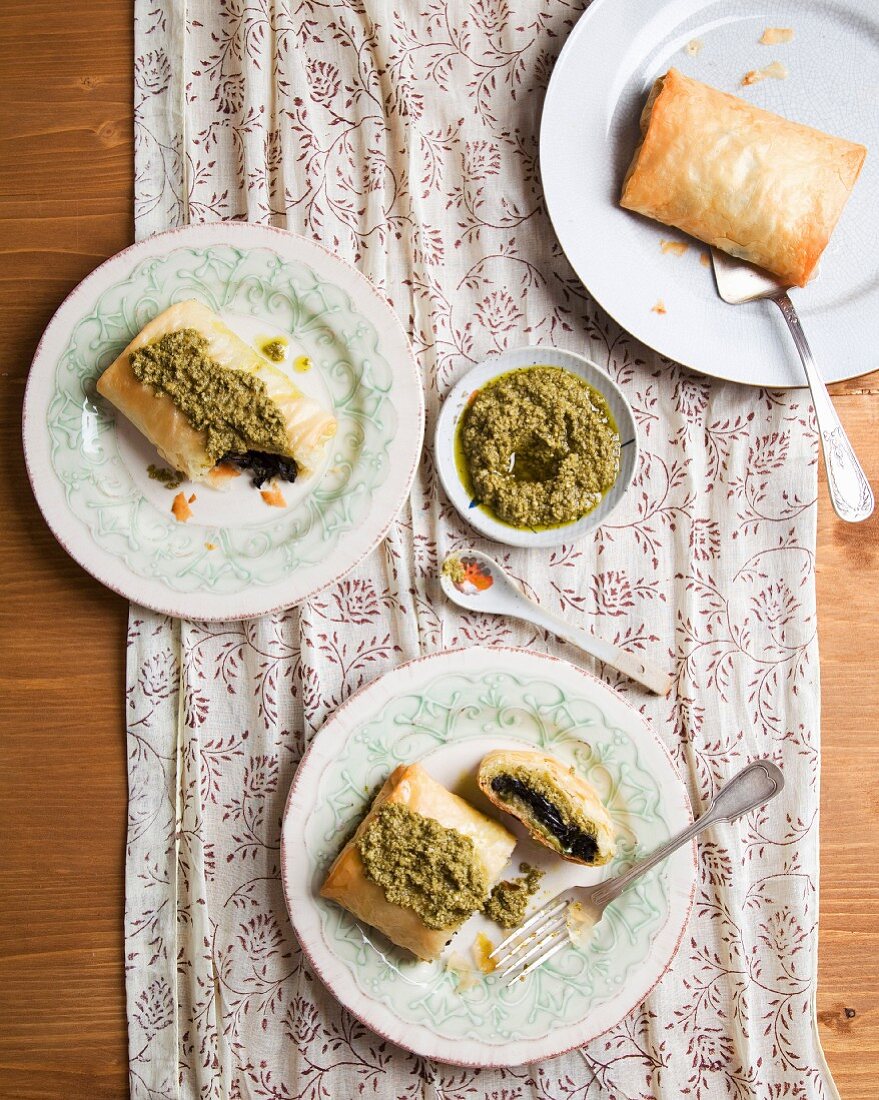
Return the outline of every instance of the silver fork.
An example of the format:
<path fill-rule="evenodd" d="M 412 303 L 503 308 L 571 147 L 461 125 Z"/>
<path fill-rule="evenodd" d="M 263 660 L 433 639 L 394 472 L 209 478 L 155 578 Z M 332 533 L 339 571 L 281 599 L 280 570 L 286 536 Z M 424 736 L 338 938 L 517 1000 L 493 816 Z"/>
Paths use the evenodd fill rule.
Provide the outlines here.
<path fill-rule="evenodd" d="M 490 955 L 496 962 L 496 976 L 507 981 L 522 979 L 547 961 L 568 943 L 568 908 L 573 902 L 580 903 L 586 923 L 597 923 L 605 910 L 629 885 L 702 831 L 721 821 L 732 822 L 747 812 L 768 802 L 784 788 L 783 772 L 769 759 L 760 759 L 749 764 L 732 778 L 717 794 L 705 812 L 687 827 L 624 873 L 591 887 L 573 887 L 564 891 L 541 908 L 503 940 Z"/>

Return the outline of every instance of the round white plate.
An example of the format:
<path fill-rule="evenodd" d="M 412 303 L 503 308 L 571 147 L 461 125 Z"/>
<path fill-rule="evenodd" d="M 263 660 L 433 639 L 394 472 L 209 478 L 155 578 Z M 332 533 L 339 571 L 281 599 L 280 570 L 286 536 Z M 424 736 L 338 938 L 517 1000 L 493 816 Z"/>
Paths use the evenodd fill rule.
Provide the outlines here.
<path fill-rule="evenodd" d="M 636 470 L 638 445 L 636 424 L 629 404 L 619 387 L 595 364 L 579 355 L 549 346 L 512 349 L 486 360 L 471 370 L 454 386 L 445 399 L 438 418 L 435 436 L 435 457 L 442 486 L 458 512 L 479 533 L 498 542 L 517 547 L 552 547 L 575 541 L 608 519 L 627 491 Z M 472 499 L 458 471 L 455 453 L 455 443 L 459 422 L 473 393 L 496 377 L 512 370 L 534 365 L 558 366 L 577 374 L 605 397 L 618 428 L 621 440 L 620 470 L 615 483 L 594 510 L 574 523 L 551 529 L 520 529 L 496 520 L 492 513 Z"/>
<path fill-rule="evenodd" d="M 497 944 L 505 933 L 478 914 L 461 928 L 439 962 L 419 962 L 317 894 L 331 862 L 366 811 L 376 789 L 399 763 L 420 761 L 433 777 L 512 829 L 519 839 L 506 874 L 515 874 L 522 859 L 546 872 L 533 906 L 575 883 L 592 884 L 614 873 L 691 821 L 688 798 L 667 751 L 643 717 L 616 692 L 567 662 L 517 649 L 476 647 L 439 653 L 401 666 L 366 687 L 335 712 L 316 737 L 298 769 L 287 802 L 282 829 L 281 867 L 285 896 L 295 932 L 313 970 L 346 1008 L 380 1035 L 425 1057 L 468 1066 L 516 1065 L 552 1056 L 587 1042 L 613 1026 L 645 998 L 669 966 L 686 928 L 695 888 L 695 848 L 686 845 L 609 907 L 587 944 L 567 947 L 527 979 L 507 989 L 473 967 L 471 988 L 462 988 L 445 964 L 450 955 L 472 962 L 471 947 L 479 930 Z M 484 753 L 501 746 L 535 748 L 555 754 L 595 784 L 618 828 L 618 856 L 609 866 L 591 869 L 567 863 L 530 841 L 520 825 L 491 806 L 473 782 L 475 771 Z"/>
<path fill-rule="evenodd" d="M 25 399 L 23 435 L 27 468 L 37 501 L 53 533 L 72 557 L 101 582 L 135 602 L 171 615 L 207 620 L 255 617 L 299 602 L 345 574 L 383 538 L 409 493 L 420 452 L 425 424 L 421 382 L 404 331 L 392 309 L 365 277 L 312 241 L 271 227 L 226 222 L 191 226 L 152 237 L 121 252 L 92 272 L 66 299 L 46 329 L 31 367 Z M 172 493 L 146 474 L 150 463 L 166 466 L 146 439 L 94 391 L 95 380 L 146 322 L 172 303 L 195 297 L 216 311 L 243 339 L 254 342 L 282 334 L 291 342 L 286 369 L 297 386 L 333 410 L 339 424 L 322 470 L 283 488 L 287 508 L 268 507 L 244 474 L 225 493 L 187 482 Z M 176 491 L 196 496 L 189 523 L 177 523 L 169 510 Z M 293 370 L 292 363 L 301 353 L 314 364 L 306 374 Z"/>
<path fill-rule="evenodd" d="M 556 65 L 544 105 L 540 139 L 541 174 L 549 212 L 562 247 L 589 293 L 620 325 L 661 354 L 709 375 L 761 386 L 786 387 L 806 384 L 798 357 L 778 309 L 767 301 L 732 307 L 717 297 L 711 269 L 699 261 L 705 246 L 689 237 L 617 206 L 621 185 L 639 138 L 638 119 L 649 88 L 670 67 L 773 112 L 868 146 L 866 163 L 811 285 L 791 293 L 821 371 L 828 382 L 853 377 L 879 367 L 879 246 L 876 215 L 879 196 L 879 6 L 871 0 L 594 0 L 574 29 Z M 739 85 L 743 74 L 778 59 L 790 70 L 787 80 L 768 79 L 744 88 Z M 793 41 L 772 47 L 757 43 L 766 27 L 792 27 Z M 660 240 L 686 240 L 691 246 L 683 257 L 660 251 Z M 689 56 L 684 47 L 696 38 L 703 46 L 696 56 Z M 660 299 L 667 313 L 651 311 Z"/>

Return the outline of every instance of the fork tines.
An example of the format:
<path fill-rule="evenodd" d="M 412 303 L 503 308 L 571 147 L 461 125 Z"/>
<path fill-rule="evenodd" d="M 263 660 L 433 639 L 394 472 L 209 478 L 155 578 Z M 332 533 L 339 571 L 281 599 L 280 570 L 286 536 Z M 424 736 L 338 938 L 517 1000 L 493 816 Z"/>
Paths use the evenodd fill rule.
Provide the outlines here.
<path fill-rule="evenodd" d="M 498 977 L 508 983 L 524 977 L 543 964 L 568 943 L 567 924 L 567 914 L 568 900 L 557 899 L 538 910 L 527 920 L 506 937 L 488 957 L 496 959 L 497 968 L 495 972 Z"/>

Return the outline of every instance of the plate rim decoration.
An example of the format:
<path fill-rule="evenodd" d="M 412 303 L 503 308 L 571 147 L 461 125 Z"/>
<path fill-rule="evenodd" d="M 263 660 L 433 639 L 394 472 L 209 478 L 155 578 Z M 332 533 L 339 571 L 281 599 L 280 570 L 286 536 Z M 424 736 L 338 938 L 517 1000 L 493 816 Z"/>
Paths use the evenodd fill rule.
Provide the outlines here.
<path fill-rule="evenodd" d="M 455 384 L 444 398 L 437 420 L 434 436 L 434 452 L 438 476 L 444 492 L 461 518 L 479 534 L 501 544 L 522 548 L 550 548 L 579 541 L 611 517 L 627 494 L 638 468 L 639 438 L 637 426 L 629 401 L 618 384 L 597 363 L 579 353 L 547 345 L 525 345 L 492 354 L 470 369 Z M 483 387 L 501 375 L 533 365 L 557 366 L 573 373 L 602 393 L 614 412 L 623 447 L 618 477 L 596 508 L 575 522 L 543 530 L 520 528 L 501 522 L 471 500 L 458 472 L 455 449 L 458 425 L 472 391 Z"/>
<path fill-rule="evenodd" d="M 93 270 L 64 298 L 39 339 L 27 380 L 22 415 L 22 434 L 27 474 L 40 511 L 57 541 L 75 561 L 103 585 L 135 603 L 167 615 L 205 621 L 226 621 L 254 618 L 294 606 L 347 575 L 384 539 L 406 502 L 420 461 L 425 423 L 425 405 L 420 373 L 402 323 L 391 305 L 367 277 L 316 241 L 273 226 L 236 221 L 193 223 L 147 237 L 114 254 Z M 271 265 L 272 275 L 286 264 L 297 265 L 314 280 L 304 294 L 329 288 L 339 295 L 344 316 L 362 320 L 377 341 L 373 361 L 387 367 L 389 377 L 387 415 L 397 420 L 382 426 L 382 456 L 387 468 L 369 490 L 370 506 L 338 535 L 329 552 L 275 568 L 264 581 L 238 580 L 230 590 L 215 590 L 202 575 L 179 588 L 147 563 L 138 571 L 123 553 L 100 544 L 90 525 L 77 512 L 71 489 L 55 466 L 58 426 L 49 419 L 53 401 L 66 396 L 61 389 L 61 368 L 75 351 L 78 328 L 98 312 L 104 296 L 123 287 L 127 280 L 144 277 L 148 265 L 171 261 L 178 250 L 199 253 L 226 249 Z M 99 416 L 100 427 L 112 433 L 112 462 L 121 463 L 124 477 L 132 477 L 116 449 L 118 412 L 113 413 L 112 424 Z M 274 553 L 285 554 L 303 535 L 281 532 Z M 266 524 L 231 526 L 229 538 L 264 531 Z M 160 515 L 135 485 L 131 495 L 150 517 Z M 343 509 L 350 494 L 368 490 L 356 482 L 329 506 Z M 253 317 L 272 328 L 273 314 L 254 306 Z M 316 502 L 310 511 L 319 519 L 328 505 Z M 225 551 L 234 578 L 235 547 Z M 292 309 L 303 299 L 287 292 Z M 275 289 L 269 282 L 261 282 L 263 294 Z M 370 369 L 368 349 L 363 357 L 363 369 Z M 359 384 L 364 394 L 381 392 Z M 82 457 L 73 472 L 86 468 Z M 296 522 L 295 504 L 288 515 Z M 100 355 L 95 351 L 95 376 Z M 341 307 L 325 306 L 330 314 Z M 131 537 L 132 526 L 121 529 Z M 172 300 L 183 300 L 174 290 Z"/>
<path fill-rule="evenodd" d="M 857 378 L 878 366 L 869 350 L 879 342 L 879 266 L 870 245 L 870 217 L 879 199 L 879 142 L 874 125 L 852 118 L 863 100 L 855 91 L 824 114 L 824 105 L 830 101 L 834 59 L 825 55 L 827 43 L 802 29 L 805 8 L 808 19 L 845 22 L 863 43 L 865 23 L 879 32 L 879 18 L 868 0 L 824 0 L 811 7 L 775 0 L 766 8 L 748 0 L 724 10 L 716 0 L 593 0 L 574 26 L 556 62 L 542 107 L 539 142 L 540 171 L 547 211 L 562 250 L 589 295 L 625 332 L 664 358 L 709 377 L 776 390 L 807 386 L 798 354 L 775 307 L 768 301 L 730 307 L 717 296 L 711 267 L 700 268 L 699 253 L 709 249 L 695 238 L 618 207 L 619 183 L 635 149 L 637 122 L 651 80 L 673 65 L 691 77 L 733 93 L 761 108 L 868 145 L 866 162 L 823 259 L 822 270 L 810 287 L 793 289 L 795 304 L 826 383 Z M 732 87 L 741 74 L 777 58 L 791 67 L 788 80 L 765 80 L 745 89 Z M 794 26 L 796 35 L 789 45 L 770 50 L 758 44 L 759 26 Z M 688 255 L 659 255 L 661 237 L 689 244 Z M 688 57 L 682 47 L 693 38 L 701 40 L 699 55 Z M 739 34 L 739 23 L 748 23 L 741 37 L 711 40 L 712 34 Z M 816 89 L 816 72 L 830 75 Z"/>
<path fill-rule="evenodd" d="M 338 707 L 311 740 L 299 764 L 286 799 L 282 818 L 280 867 L 283 892 L 292 927 L 309 967 L 345 1009 L 379 1036 L 422 1057 L 473 1068 L 519 1065 L 565 1053 L 606 1033 L 647 998 L 671 966 L 686 933 L 695 898 L 698 877 L 695 842 L 680 850 L 678 863 L 668 865 L 662 896 L 676 899 L 663 924 L 653 933 L 646 957 L 625 975 L 621 993 L 599 1002 L 586 1012 L 535 1037 L 498 1038 L 495 1042 L 439 1034 L 426 1023 L 404 1019 L 386 1001 L 388 991 L 370 993 L 328 939 L 321 914 L 331 903 L 320 900 L 314 890 L 315 868 L 307 853 L 309 822 L 325 776 L 343 745 L 377 720 L 395 700 L 439 683 L 439 679 L 499 674 L 550 684 L 564 686 L 598 708 L 610 731 L 621 730 L 634 747 L 649 744 L 650 765 L 665 769 L 660 790 L 666 790 L 664 804 L 671 829 L 692 820 L 689 795 L 668 749 L 645 716 L 630 701 L 585 670 L 556 657 L 515 647 L 479 645 L 461 649 L 444 650 L 407 661 L 367 684 Z M 590 1023 L 589 1016 L 606 1016 Z"/>

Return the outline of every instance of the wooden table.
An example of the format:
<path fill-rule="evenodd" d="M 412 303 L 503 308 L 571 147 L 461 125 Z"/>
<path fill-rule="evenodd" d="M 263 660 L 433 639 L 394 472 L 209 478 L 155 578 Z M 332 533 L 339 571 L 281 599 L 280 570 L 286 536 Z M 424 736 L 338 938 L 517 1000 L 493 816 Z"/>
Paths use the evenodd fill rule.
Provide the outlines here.
<path fill-rule="evenodd" d="M 58 547 L 38 512 L 27 484 L 20 445 L 20 409 L 28 367 L 40 333 L 67 292 L 98 263 L 132 241 L 132 29 L 129 3 L 112 0 L 75 4 L 58 0 L 7 0 L 0 15 L 2 142 L 0 321 L 3 477 L 0 481 L 0 618 L 2 625 L 0 823 L 0 1094 L 5 1100 L 127 1097 L 122 926 L 126 792 L 123 712 L 126 603 L 93 581 Z M 874 1100 L 879 1067 L 879 693 L 872 682 L 879 669 L 879 518 L 852 529 L 836 520 L 822 492 L 819 519 L 818 577 L 823 693 L 822 850 L 819 1018 L 824 1047 L 844 1100 Z M 835 388 L 836 404 L 874 486 L 879 487 L 879 373 Z M 878 349 L 864 348 L 876 363 Z"/>

